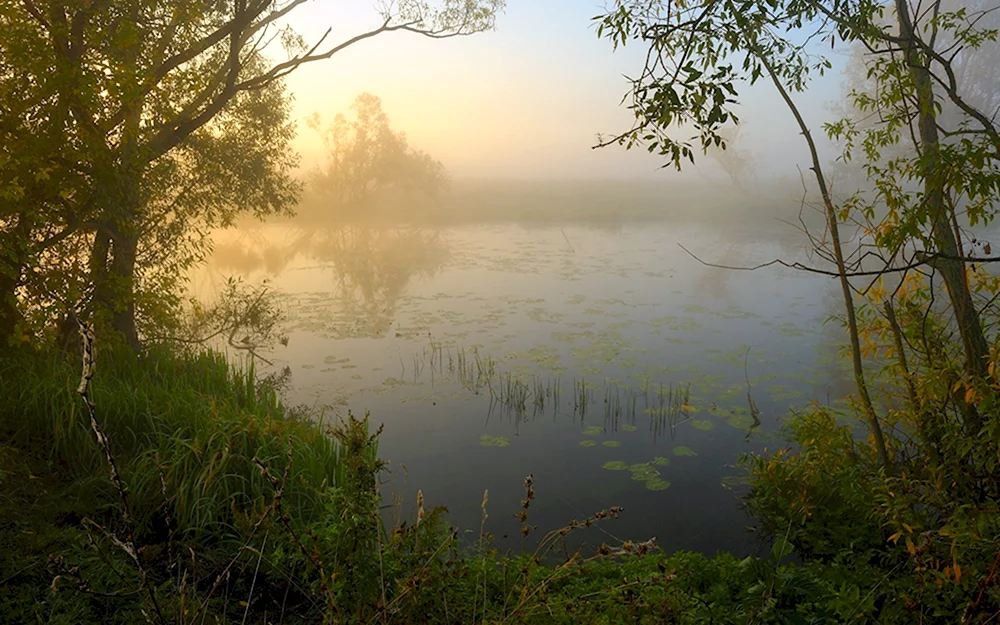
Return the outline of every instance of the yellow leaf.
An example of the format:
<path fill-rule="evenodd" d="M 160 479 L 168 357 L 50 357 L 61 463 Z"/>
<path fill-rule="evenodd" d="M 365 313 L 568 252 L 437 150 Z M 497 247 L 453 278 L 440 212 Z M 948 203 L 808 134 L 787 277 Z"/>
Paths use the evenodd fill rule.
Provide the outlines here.
<path fill-rule="evenodd" d="M 901 536 L 902 532 L 896 532 L 887 539 L 894 544 L 896 544 L 897 543 L 900 536 Z"/>
<path fill-rule="evenodd" d="M 967 404 L 971 404 L 975 401 L 976 397 L 975 389 L 970 386 L 966 391 L 964 400 Z"/>
<path fill-rule="evenodd" d="M 902 523 L 903 527 L 908 531 L 906 532 L 912 533 L 913 531 L 912 527 L 905 523 Z"/>
<path fill-rule="evenodd" d="M 957 562 L 952 566 L 956 582 L 959 582 L 961 578 L 961 569 L 958 563 Z"/>
<path fill-rule="evenodd" d="M 906 537 L 905 541 L 907 550 L 911 556 L 916 556 L 916 549 L 914 544 L 910 538 Z"/>
<path fill-rule="evenodd" d="M 963 384 L 962 380 L 957 380 L 953 386 L 952 389 L 952 393 L 957 392 L 962 385 Z"/>

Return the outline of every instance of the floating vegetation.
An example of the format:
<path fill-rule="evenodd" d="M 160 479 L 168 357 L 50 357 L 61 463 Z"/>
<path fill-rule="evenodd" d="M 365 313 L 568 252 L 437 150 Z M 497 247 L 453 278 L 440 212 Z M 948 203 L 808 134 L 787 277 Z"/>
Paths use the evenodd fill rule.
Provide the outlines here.
<path fill-rule="evenodd" d="M 675 446 L 672 451 L 674 455 L 681 457 L 690 457 L 698 455 L 694 450 L 689 447 L 681 445 L 682 446 Z"/>
<path fill-rule="evenodd" d="M 804 328 L 789 322 L 783 322 L 775 328 L 777 332 L 785 336 L 792 337 L 798 337 L 803 336 L 812 332 Z"/>
<path fill-rule="evenodd" d="M 746 408 L 738 407 L 736 408 L 728 409 L 727 424 L 736 429 L 745 430 L 751 427 L 754 422 L 752 416 Z"/>
<path fill-rule="evenodd" d="M 698 419 L 692 419 L 691 422 L 692 427 L 702 431 L 709 431 L 714 429 L 715 425 L 712 421 L 708 420 Z"/>
<path fill-rule="evenodd" d="M 802 398 L 804 394 L 798 390 L 782 384 L 774 384 L 769 386 L 767 390 L 770 397 L 774 402 L 794 401 Z"/>
<path fill-rule="evenodd" d="M 606 461 L 601 467 L 607 470 L 618 471 L 622 471 L 626 470 L 630 467 L 626 462 L 622 461 Z"/>
<path fill-rule="evenodd" d="M 480 445 L 486 447 L 506 447 L 510 446 L 511 442 L 509 439 L 503 436 L 494 436 L 485 434 L 480 437 Z"/>
<path fill-rule="evenodd" d="M 621 442 L 616 440 L 608 440 L 601 443 L 606 447 L 610 447 L 614 448 L 619 447 L 621 446 Z"/>
<path fill-rule="evenodd" d="M 646 481 L 655 477 L 659 477 L 659 473 L 651 462 L 634 464 L 629 467 L 631 478 L 636 481 Z"/>
<path fill-rule="evenodd" d="M 668 466 L 670 463 L 670 459 L 662 456 L 658 456 L 653 459 L 652 463 L 657 466 Z"/>
<path fill-rule="evenodd" d="M 597 445 L 597 441 L 590 439 L 580 440 L 579 445 L 582 447 L 594 447 Z"/>
<path fill-rule="evenodd" d="M 621 429 L 626 432 L 633 432 L 637 430 L 637 427 L 633 425 L 629 424 L 625 424 L 623 425 L 622 425 Z"/>
<path fill-rule="evenodd" d="M 599 426 L 586 426 L 583 430 L 583 434 L 589 436 L 594 436 L 602 434 L 605 430 Z"/>
<path fill-rule="evenodd" d="M 750 481 L 748 475 L 731 475 L 725 476 L 721 479 L 721 485 L 728 490 L 735 490 L 738 488 L 748 486 Z"/>
<path fill-rule="evenodd" d="M 647 490 L 654 491 L 660 491 L 669 488 L 670 482 L 661 478 L 653 478 L 645 482 Z"/>

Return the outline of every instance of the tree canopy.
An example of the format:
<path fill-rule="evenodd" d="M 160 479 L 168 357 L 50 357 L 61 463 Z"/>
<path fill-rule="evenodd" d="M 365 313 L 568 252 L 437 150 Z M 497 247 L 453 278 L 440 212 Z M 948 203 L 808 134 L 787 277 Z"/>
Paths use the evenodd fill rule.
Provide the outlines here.
<path fill-rule="evenodd" d="M 362 93 L 356 97 L 350 108 L 354 118 L 350 120 L 340 112 L 325 127 L 319 114 L 315 113 L 307 122 L 322 138 L 327 151 L 327 163 L 313 174 L 312 183 L 322 197 L 341 207 L 366 203 L 381 192 L 397 191 L 404 195 L 418 194 L 436 199 L 446 187 L 448 182 L 444 166 L 425 152 L 410 147 L 404 133 L 393 130 L 379 98 L 369 93 Z"/>
<path fill-rule="evenodd" d="M 55 0 L 6 0 L 0 4 L 0 203 L 0 342 L 41 331 L 80 302 L 76 314 L 91 315 L 114 328 L 130 344 L 138 347 L 142 326 L 169 307 L 182 268 L 200 257 L 207 227 L 226 224 L 243 211 L 260 216 L 289 210 L 301 189 L 290 173 L 298 161 L 289 144 L 293 133 L 282 79 L 301 65 L 330 58 L 343 49 L 388 32 L 403 31 L 434 38 L 469 35 L 492 27 L 503 0 L 443 0 L 435 6 L 414 0 L 401 0 L 385 7 L 379 26 L 341 42 L 329 42 L 331 30 L 310 43 L 283 24 L 306 0 L 227 0 L 222 2 L 137 0 L 66 3 Z"/>
<path fill-rule="evenodd" d="M 895 550 L 899 564 L 884 574 L 916 589 L 884 619 L 938 617 L 986 623 L 996 612 L 958 587 L 964 570 L 975 579 L 993 579 L 995 560 L 998 449 L 997 364 L 998 279 L 981 268 L 992 261 L 989 245 L 978 247 L 974 228 L 992 222 L 1000 205 L 1000 149 L 993 70 L 985 59 L 995 58 L 998 32 L 994 7 L 981 3 L 833 0 L 621 0 L 596 19 L 599 34 L 617 47 L 638 44 L 646 47 L 646 64 L 631 82 L 629 102 L 635 125 L 600 145 L 644 146 L 678 169 L 712 147 L 726 147 L 725 125 L 741 121 L 736 114 L 746 84 L 769 82 L 788 109 L 803 140 L 803 154 L 811 172 L 802 181 L 818 193 L 827 231 L 818 234 L 801 225 L 817 257 L 833 264 L 832 271 L 777 259 L 779 264 L 835 276 L 840 282 L 856 388 L 852 405 L 869 426 L 869 440 L 836 473 L 855 472 L 870 494 L 862 514 L 886 534 L 873 536 L 887 563 Z M 777 454 L 754 468 L 768 479 L 750 500 L 763 505 L 755 511 L 777 523 L 771 529 L 791 539 L 802 554 L 820 545 L 826 557 L 848 557 L 858 547 L 853 535 L 833 544 L 815 536 L 838 522 L 819 511 L 832 499 L 851 495 L 829 484 L 807 495 L 814 476 L 829 473 L 854 433 L 841 431 L 842 442 L 834 441 L 828 414 L 817 405 L 793 425 L 793 436 L 805 451 L 791 459 Z M 842 148 L 838 160 L 858 174 L 845 180 L 858 185 L 834 196 L 813 132 L 796 103 L 815 78 L 833 68 L 827 55 L 839 51 L 855 54 L 847 106 L 836 109 L 821 130 Z M 921 592 L 932 569 L 942 593 Z"/>

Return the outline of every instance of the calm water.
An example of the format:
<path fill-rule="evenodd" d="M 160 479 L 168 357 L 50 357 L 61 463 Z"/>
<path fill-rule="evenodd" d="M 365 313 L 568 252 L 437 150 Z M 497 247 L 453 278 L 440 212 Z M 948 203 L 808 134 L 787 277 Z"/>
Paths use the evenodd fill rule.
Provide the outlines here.
<path fill-rule="evenodd" d="M 451 523 L 478 536 L 483 491 L 489 488 L 488 529 L 509 546 L 520 545 L 516 519 L 525 474 L 534 474 L 537 495 L 529 519 L 543 532 L 612 505 L 625 506 L 623 517 L 602 527 L 615 538 L 657 538 L 663 548 L 749 553 L 758 547 L 737 497 L 743 490 L 736 462 L 741 453 L 781 444 L 772 437 L 783 414 L 814 399 L 827 404 L 845 391 L 833 339 L 840 337 L 839 325 L 823 323 L 839 309 L 833 282 L 779 268 L 739 273 L 702 266 L 677 246 L 678 241 L 707 260 L 735 265 L 796 256 L 796 250 L 769 236 L 722 236 L 705 227 L 644 224 L 602 229 L 582 227 L 467 226 L 432 230 L 352 227 L 310 230 L 281 226 L 217 233 L 213 259 L 193 280 L 194 292 L 208 298 L 229 274 L 270 283 L 279 293 L 288 318 L 288 344 L 271 352 L 276 367 L 292 369 L 289 403 L 325 408 L 327 414 L 370 411 L 374 422 L 386 425 L 379 451 L 394 470 L 385 487 L 386 497 L 401 497 L 411 518 L 417 488 L 423 491 L 426 506 L 447 505 Z M 747 382 L 760 413 L 761 426 L 752 431 Z M 597 530 L 589 530 L 586 541 L 612 540 Z"/>

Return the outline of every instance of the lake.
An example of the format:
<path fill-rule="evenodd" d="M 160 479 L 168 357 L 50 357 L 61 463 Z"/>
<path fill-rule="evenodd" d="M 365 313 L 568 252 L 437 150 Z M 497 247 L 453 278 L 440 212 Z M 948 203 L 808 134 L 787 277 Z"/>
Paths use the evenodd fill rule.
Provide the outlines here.
<path fill-rule="evenodd" d="M 479 534 L 483 491 L 489 489 L 487 530 L 505 547 L 520 548 L 518 512 L 526 474 L 532 474 L 537 497 L 530 507 L 530 522 L 542 533 L 611 506 L 624 506 L 623 516 L 579 537 L 589 543 L 655 537 L 665 550 L 756 552 L 761 546 L 737 497 L 746 490 L 737 464 L 740 454 L 784 444 L 773 436 L 789 409 L 814 401 L 833 403 L 848 390 L 837 350 L 843 331 L 837 322 L 825 323 L 841 306 L 835 281 L 774 266 L 754 271 L 734 271 L 704 266 L 677 245 L 715 263 L 747 266 L 775 258 L 800 259 L 797 236 L 780 224 L 755 229 L 752 234 L 695 223 L 672 225 L 661 221 L 599 226 L 490 224 L 432 228 L 385 228 L 366 226 L 306 228 L 285 224 L 216 232 L 214 254 L 192 279 L 193 292 L 208 299 L 230 274 L 271 284 L 286 312 L 288 344 L 267 352 L 275 367 L 292 371 L 287 401 L 323 410 L 326 416 L 370 411 L 373 424 L 385 424 L 378 451 L 393 469 L 383 489 L 387 500 L 403 504 L 404 518 L 413 518 L 416 490 L 422 490 L 426 506 L 447 505 L 449 521 L 473 539 Z M 748 390 L 760 414 L 755 427 Z"/>

